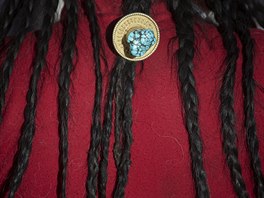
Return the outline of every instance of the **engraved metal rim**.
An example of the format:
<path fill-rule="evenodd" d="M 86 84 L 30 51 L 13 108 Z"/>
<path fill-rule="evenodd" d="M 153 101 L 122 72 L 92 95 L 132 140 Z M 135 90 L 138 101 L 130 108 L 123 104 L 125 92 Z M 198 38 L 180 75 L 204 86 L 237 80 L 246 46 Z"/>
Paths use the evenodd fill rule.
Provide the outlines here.
<path fill-rule="evenodd" d="M 145 14 L 141 13 L 131 13 L 121 18 L 117 23 L 114 28 L 113 32 L 112 41 L 113 39 L 113 44 L 115 48 L 119 55 L 128 60 L 133 61 L 139 61 L 143 60 L 147 58 L 154 53 L 157 48 L 159 44 L 160 38 L 159 28 L 155 21 L 149 16 Z M 117 48 L 119 48 L 117 45 L 116 38 L 115 40 L 116 33 L 119 27 L 122 22 L 129 19 L 129 18 L 136 17 L 134 16 L 139 16 L 147 18 L 149 21 L 150 22 L 154 25 L 155 29 L 153 30 L 152 30 L 156 35 L 157 36 L 155 45 L 153 47 L 153 49 L 152 49 L 146 53 L 146 54 L 141 57 L 130 58 L 128 57 L 122 52 Z M 122 36 L 126 36 L 126 33 L 125 35 Z"/>

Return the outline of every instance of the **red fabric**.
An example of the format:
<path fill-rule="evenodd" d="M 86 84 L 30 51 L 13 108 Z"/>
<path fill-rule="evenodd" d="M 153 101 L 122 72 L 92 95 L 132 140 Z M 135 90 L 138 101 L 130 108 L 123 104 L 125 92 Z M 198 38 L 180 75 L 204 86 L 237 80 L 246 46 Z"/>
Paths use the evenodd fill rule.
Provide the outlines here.
<path fill-rule="evenodd" d="M 156 52 L 144 62 L 143 72 L 141 74 L 139 64 L 135 84 L 135 94 L 133 100 L 133 132 L 134 142 L 132 148 L 132 163 L 129 175 L 129 180 L 126 190 L 126 197 L 131 198 L 154 198 L 195 197 L 194 185 L 191 173 L 188 138 L 182 115 L 182 107 L 178 85 L 175 63 L 172 56 L 177 48 L 177 41 L 173 49 L 169 42 L 176 34 L 174 25 L 164 3 L 156 3 L 152 8 L 151 16 L 155 19 L 160 28 L 161 37 L 160 44 Z M 222 148 L 219 115 L 219 90 L 224 67 L 222 64 L 225 54 L 222 44 L 222 40 L 216 28 L 207 24 L 196 26 L 196 41 L 197 51 L 195 59 L 195 74 L 200 103 L 200 126 L 204 149 L 204 164 L 210 189 L 211 197 L 235 197 L 228 170 Z M 56 190 L 58 166 L 58 140 L 57 99 L 58 90 L 57 79 L 59 67 L 59 62 L 61 34 L 62 29 L 61 25 L 56 25 L 54 31 L 49 50 L 47 67 L 43 70 L 39 86 L 36 119 L 36 130 L 29 164 L 20 187 L 16 194 L 18 198 L 56 197 Z M 78 59 L 74 70 L 71 76 L 69 126 L 69 156 L 67 182 L 67 197 L 85 197 L 85 181 L 87 174 L 87 152 L 89 147 L 91 122 L 95 88 L 95 79 L 92 50 L 87 19 L 80 12 L 78 39 Z M 12 164 L 23 120 L 23 112 L 30 78 L 32 57 L 34 50 L 34 35 L 29 35 L 23 45 L 18 56 L 6 97 L 6 105 L 3 113 L 4 118 L 0 128 L 0 184 L 3 182 Z M 246 147 L 245 134 L 243 123 L 243 99 L 241 83 L 242 64 L 241 53 L 238 62 L 236 75 L 235 96 L 236 117 L 239 157 L 248 192 L 253 196 L 253 175 L 250 168 L 249 157 Z M 98 7 L 97 12 L 102 33 L 102 38 L 109 66 L 113 65 L 115 54 L 106 41 L 106 30 L 110 23 L 121 16 L 119 0 L 107 5 L 101 0 L 97 2 Z M 264 56 L 264 32 L 254 29 L 251 33 L 256 41 L 255 78 L 258 84 L 264 86 L 264 72 L 263 68 Z M 263 104 L 264 94 L 257 87 L 255 99 L 255 113 L 260 144 L 260 156 L 262 163 L 262 170 L 264 170 L 264 143 Z M 111 143 L 109 167 L 108 198 L 111 194 L 116 174 L 112 155 L 113 137 Z M 110 68 L 108 70 L 103 64 L 104 82 L 106 83 Z"/>

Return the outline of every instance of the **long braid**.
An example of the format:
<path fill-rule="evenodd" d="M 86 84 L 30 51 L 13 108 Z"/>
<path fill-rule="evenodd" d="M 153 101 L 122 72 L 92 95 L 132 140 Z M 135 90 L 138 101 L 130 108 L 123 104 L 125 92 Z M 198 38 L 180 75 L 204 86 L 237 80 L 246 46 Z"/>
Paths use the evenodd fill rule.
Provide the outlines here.
<path fill-rule="evenodd" d="M 121 126 L 119 127 L 122 132 L 122 138 L 118 133 L 118 126 L 115 127 L 117 133 L 116 136 L 116 147 L 119 143 L 121 137 L 122 139 L 122 148 L 118 154 L 117 146 L 114 152 L 116 160 L 117 170 L 117 178 L 115 187 L 114 192 L 114 197 L 124 197 L 125 192 L 125 188 L 127 184 L 128 178 L 128 174 L 131 162 L 131 156 L 130 152 L 133 139 L 132 136 L 132 99 L 134 91 L 134 83 L 136 63 L 128 61 L 125 64 L 123 71 L 120 72 L 120 80 L 122 84 L 118 87 L 116 92 L 118 101 L 116 101 L 117 107 L 117 112 L 119 108 L 121 111 L 119 117 L 116 111 L 117 119 L 121 118 L 118 123 L 118 119 L 116 123 L 117 125 L 120 121 Z M 132 12 L 142 12 L 149 15 L 151 4 L 151 0 L 139 1 L 133 1 L 133 2 L 125 0 L 123 2 L 123 13 L 128 14 Z M 118 98 L 119 94 L 122 99 Z M 119 90 L 122 93 L 118 93 Z M 116 85 L 119 86 L 119 84 Z"/>
<path fill-rule="evenodd" d="M 100 181 L 99 186 L 99 194 L 101 198 L 105 198 L 106 196 L 107 173 L 108 160 L 109 146 L 109 140 L 111 132 L 112 126 L 112 122 L 113 100 L 115 93 L 116 88 L 116 84 L 118 77 L 118 72 L 124 68 L 125 61 L 123 58 L 119 57 L 116 61 L 114 69 L 111 74 L 109 86 L 107 100 L 105 107 L 104 117 L 102 143 L 101 141 L 102 146 L 101 153 L 100 170 L 99 181 Z"/>
<path fill-rule="evenodd" d="M 195 183 L 196 191 L 198 197 L 209 197 L 209 191 L 205 172 L 203 162 L 203 158 L 202 156 L 203 152 L 202 141 L 200 135 L 200 131 L 198 117 L 198 99 L 197 92 L 195 86 L 195 79 L 192 71 L 193 69 L 193 60 L 195 51 L 194 48 L 194 41 L 195 37 L 193 27 L 193 12 L 191 9 L 191 4 L 190 0 L 179 0 L 176 8 L 175 6 L 175 2 L 171 1 L 167 1 L 169 6 L 174 20 L 175 21 L 177 34 L 179 40 L 178 59 L 178 71 L 179 79 L 181 86 L 181 92 L 185 115 L 185 122 L 189 137 L 190 147 L 190 151 L 192 163 L 192 171 Z"/>
<path fill-rule="evenodd" d="M 27 10 L 26 15 L 22 20 L 23 25 L 24 29 L 20 32 L 18 34 L 14 39 L 11 44 L 7 52 L 7 55 L 1 67 L 0 74 L 0 123 L 2 120 L 2 112 L 5 102 L 5 95 L 9 85 L 10 77 L 12 73 L 14 65 L 14 62 L 16 58 L 21 45 L 25 37 L 26 31 L 30 24 L 30 18 L 32 14 L 33 8 L 33 4 L 34 0 L 26 0 L 22 6 L 26 6 Z M 0 43 L 1 45 L 1 41 L 0 39 Z"/>
<path fill-rule="evenodd" d="M 234 97 L 235 74 L 236 70 L 236 62 L 238 58 L 239 52 L 235 36 L 233 32 L 234 30 L 232 22 L 232 14 L 235 13 L 233 9 L 234 6 L 230 0 L 224 0 L 220 3 L 219 1 L 207 1 L 209 7 L 215 12 L 216 18 L 219 24 L 218 28 L 223 40 L 224 47 L 227 51 L 226 62 L 227 67 L 226 67 L 220 92 L 220 111 L 222 126 L 223 145 L 224 151 L 226 155 L 226 161 L 230 170 L 231 178 L 234 188 L 236 192 L 239 197 L 248 197 L 248 195 L 242 174 L 241 167 L 238 157 L 237 142 L 235 127 Z"/>
<path fill-rule="evenodd" d="M 123 101 L 120 100 L 121 103 L 115 103 L 118 105 L 124 105 L 118 107 L 121 111 L 122 120 L 120 120 L 120 125 L 121 123 L 120 129 L 122 132 L 122 148 L 119 159 L 117 158 L 117 165 L 118 165 L 117 172 L 117 178 L 113 196 L 114 195 L 115 198 L 124 197 L 125 193 L 125 188 L 127 184 L 128 179 L 128 175 L 131 162 L 131 147 L 133 139 L 132 134 L 132 99 L 134 92 L 134 84 L 136 63 L 134 62 L 126 61 L 123 71 L 121 71 L 120 77 L 123 76 L 124 80 L 121 79 L 122 85 L 120 96 L 123 97 Z M 123 0 L 123 13 L 128 14 L 132 12 L 142 12 L 149 15 L 151 4 L 151 0 L 139 1 L 134 1 L 132 2 L 127 0 Z M 114 150 L 116 157 L 118 156 L 117 150 Z M 118 139 L 118 133 L 116 137 Z M 118 97 L 118 91 L 117 94 Z"/>
<path fill-rule="evenodd" d="M 36 46 L 36 55 L 34 59 L 34 64 L 33 71 L 30 82 L 29 89 L 27 93 L 27 103 L 24 112 L 24 122 L 22 128 L 22 134 L 20 138 L 19 143 L 18 150 L 15 156 L 15 159 L 9 176 L 7 180 L 7 184 L 9 189 L 9 193 L 8 197 L 10 198 L 14 197 L 17 190 L 22 180 L 23 175 L 28 165 L 30 155 L 32 147 L 32 143 L 35 132 L 35 119 L 37 100 L 37 88 L 38 82 L 42 69 L 46 63 L 46 57 L 48 50 L 49 41 L 51 36 L 52 30 L 53 17 L 55 13 L 57 4 L 56 0 L 55 2 L 47 1 L 50 8 L 45 15 L 43 24 L 43 28 L 39 31 L 38 38 Z M 5 189 L 1 191 L 4 193 Z"/>
<path fill-rule="evenodd" d="M 117 175 L 117 179 L 115 188 L 114 192 L 114 196 L 115 198 L 119 198 L 124 197 L 125 192 L 125 188 L 128 180 L 128 174 L 131 162 L 131 147 L 133 139 L 132 134 L 132 99 L 134 91 L 134 85 L 135 73 L 136 63 L 132 62 L 127 62 L 129 63 L 125 65 L 124 69 L 124 73 L 123 73 L 126 78 L 124 85 L 124 98 L 123 119 L 122 123 L 123 133 L 123 148 L 122 152 L 118 166 Z"/>
<path fill-rule="evenodd" d="M 96 77 L 96 87 L 94 107 L 93 114 L 93 119 L 91 135 L 91 140 L 89 152 L 88 157 L 88 176 L 86 185 L 88 197 L 96 197 L 97 177 L 99 170 L 98 157 L 99 159 L 99 150 L 101 135 L 101 109 L 102 87 L 102 79 L 100 59 L 101 44 L 100 37 L 100 29 L 98 23 L 98 21 L 95 10 L 94 0 L 86 0 L 85 3 L 86 11 L 90 26 L 91 35 L 92 43 L 94 51 L 95 71 Z"/>
<path fill-rule="evenodd" d="M 59 149 L 60 147 L 59 162 L 60 166 L 59 167 L 58 180 L 57 193 L 59 197 L 66 197 L 66 176 L 67 172 L 68 152 L 68 115 L 70 99 L 69 93 L 70 83 L 70 75 L 72 71 L 73 67 L 73 59 L 75 54 L 76 46 L 76 41 L 78 25 L 78 8 L 77 1 L 73 0 L 65 0 L 65 4 L 67 13 L 64 32 L 61 49 L 62 51 L 62 57 L 60 65 L 59 82 L 58 81 L 59 86 L 58 105 L 59 110 L 58 114 L 59 124 L 59 134 L 60 138 Z"/>
<path fill-rule="evenodd" d="M 254 69 L 253 61 L 254 55 L 253 56 L 254 48 L 254 42 L 251 36 L 247 25 L 250 21 L 245 15 L 246 11 L 242 9 L 244 5 L 240 5 L 240 10 L 237 11 L 237 16 L 235 22 L 235 29 L 241 41 L 243 47 L 242 51 L 243 53 L 243 82 L 244 102 L 245 124 L 247 142 L 251 160 L 251 166 L 253 170 L 255 182 L 255 187 L 256 197 L 264 197 L 264 181 L 263 174 L 261 170 L 261 164 L 259 156 L 259 143 L 257 135 L 256 122 L 254 114 L 254 100 L 255 90 Z"/>
<path fill-rule="evenodd" d="M 115 137 L 114 148 L 113 153 L 114 151 L 114 156 L 116 168 L 118 168 L 120 161 L 121 156 L 121 152 L 122 142 L 121 143 L 122 135 L 122 130 L 121 123 L 123 119 L 122 110 L 124 108 L 123 104 L 124 106 L 123 84 L 124 84 L 123 82 L 122 73 L 121 73 L 123 69 L 121 68 L 116 72 L 118 72 L 117 75 L 116 89 L 115 98 Z"/>
<path fill-rule="evenodd" d="M 112 122 L 112 104 L 113 96 L 109 97 L 108 95 L 108 99 L 106 104 L 104 121 L 103 126 L 103 131 L 101 141 L 101 150 L 100 173 L 100 179 L 99 192 L 102 198 L 106 196 L 107 171 L 108 162 L 109 144 L 109 139 L 111 134 Z M 130 156 L 126 155 L 126 153 L 130 152 L 130 144 L 131 146 L 130 140 L 123 142 L 128 145 L 124 148 L 123 163 L 118 166 L 118 173 L 116 187 L 114 194 L 115 197 L 124 196 L 124 189 L 127 182 L 128 171 L 129 166 L 130 162 Z M 128 14 L 132 12 L 140 12 L 149 13 L 151 2 L 150 0 L 139 1 L 139 0 L 132 1 L 124 0 L 123 3 L 123 13 Z M 110 78 L 117 78 L 115 81 L 120 82 L 121 75 L 119 75 L 125 67 L 130 67 L 132 63 L 120 57 L 118 57 L 114 67 L 114 75 Z M 124 129 L 124 133 L 127 133 L 126 138 L 129 139 L 130 133 L 132 133 L 131 129 L 126 125 L 126 129 Z M 116 91 L 116 83 L 114 84 L 115 88 L 109 86 L 109 95 L 112 89 L 117 95 L 119 95 Z M 117 110 L 120 107 L 118 103 L 116 103 Z M 122 126 L 115 126 L 119 128 Z M 130 75 L 128 72 L 126 75 Z M 122 124 L 121 122 L 116 124 Z M 123 113 L 124 109 L 121 110 Z M 124 171 L 125 168 L 127 171 Z M 129 105 L 129 103 L 126 104 Z M 132 121 L 132 116 L 131 119 Z M 132 138 L 131 139 L 132 142 Z"/>

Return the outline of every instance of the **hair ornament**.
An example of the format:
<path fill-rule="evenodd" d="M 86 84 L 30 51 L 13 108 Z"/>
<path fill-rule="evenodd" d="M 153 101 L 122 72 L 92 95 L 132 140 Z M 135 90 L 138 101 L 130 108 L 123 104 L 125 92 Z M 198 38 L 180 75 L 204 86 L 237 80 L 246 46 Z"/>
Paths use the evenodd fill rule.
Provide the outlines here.
<path fill-rule="evenodd" d="M 140 61 L 145 59 L 149 57 L 157 48 L 159 43 L 160 37 L 159 29 L 155 21 L 149 16 L 145 14 L 141 13 L 133 13 L 125 16 L 118 21 L 114 29 L 113 34 L 113 44 L 118 54 L 124 58 L 131 61 Z"/>

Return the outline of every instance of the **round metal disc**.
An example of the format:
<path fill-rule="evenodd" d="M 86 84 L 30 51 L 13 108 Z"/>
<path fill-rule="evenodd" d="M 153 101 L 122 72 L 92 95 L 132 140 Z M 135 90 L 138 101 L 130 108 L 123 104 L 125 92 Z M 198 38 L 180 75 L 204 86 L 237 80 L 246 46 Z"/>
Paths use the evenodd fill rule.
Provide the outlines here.
<path fill-rule="evenodd" d="M 120 19 L 116 25 L 113 32 L 113 43 L 115 48 L 119 55 L 128 60 L 133 61 L 140 61 L 145 59 L 149 57 L 157 48 L 159 43 L 160 37 L 159 29 L 155 21 L 149 16 L 145 14 L 141 13 L 133 13 L 128 15 L 127 15 Z M 156 43 L 152 46 L 150 48 L 144 55 L 139 57 L 135 57 L 131 56 L 129 48 L 127 44 L 126 39 L 128 33 L 136 29 L 148 29 L 152 30 L 156 39 Z"/>

